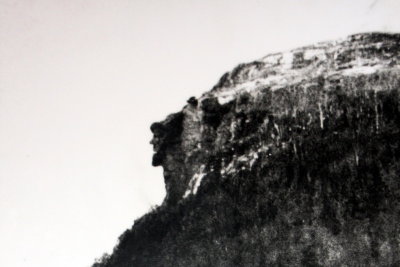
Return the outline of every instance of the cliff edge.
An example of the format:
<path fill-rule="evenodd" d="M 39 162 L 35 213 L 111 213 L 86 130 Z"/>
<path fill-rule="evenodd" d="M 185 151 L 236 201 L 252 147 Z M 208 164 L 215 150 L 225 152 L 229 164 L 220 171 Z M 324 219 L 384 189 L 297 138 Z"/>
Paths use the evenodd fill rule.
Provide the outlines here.
<path fill-rule="evenodd" d="M 400 51 L 400 34 L 364 33 L 333 42 L 324 42 L 282 53 L 272 54 L 250 63 L 242 64 L 224 75 L 212 89 L 198 98 L 191 98 L 182 110 L 151 126 L 154 150 L 153 166 L 163 166 L 167 195 L 162 205 L 136 221 L 132 228 L 123 234 L 113 253 L 92 266 L 96 267 L 191 266 L 400 266 Z"/>

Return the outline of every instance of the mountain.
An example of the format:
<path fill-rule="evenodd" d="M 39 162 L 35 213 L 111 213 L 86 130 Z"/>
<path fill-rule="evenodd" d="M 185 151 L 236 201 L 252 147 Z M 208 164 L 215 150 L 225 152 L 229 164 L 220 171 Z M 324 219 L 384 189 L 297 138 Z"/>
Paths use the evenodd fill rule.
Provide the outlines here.
<path fill-rule="evenodd" d="M 136 221 L 131 229 L 122 234 L 112 254 L 95 263 L 93 267 L 113 267 L 262 266 L 400 266 L 400 34 L 378 33 L 355 34 L 338 41 L 324 42 L 282 53 L 271 54 L 253 62 L 242 64 L 224 75 L 214 87 L 197 99 L 192 97 L 180 112 L 170 115 L 163 121 L 152 124 L 154 152 L 153 165 L 163 167 L 167 194 L 163 204 Z"/>

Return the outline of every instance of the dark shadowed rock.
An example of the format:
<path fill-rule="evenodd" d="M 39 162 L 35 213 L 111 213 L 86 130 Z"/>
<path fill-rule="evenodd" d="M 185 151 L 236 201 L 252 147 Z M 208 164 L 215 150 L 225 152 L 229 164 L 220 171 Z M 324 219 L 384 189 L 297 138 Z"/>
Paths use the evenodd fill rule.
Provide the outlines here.
<path fill-rule="evenodd" d="M 240 65 L 231 72 L 225 74 L 214 88 L 197 99 L 191 98 L 181 112 L 168 116 L 166 120 L 152 125 L 154 151 L 153 166 L 163 166 L 167 195 L 162 205 L 136 221 L 133 227 L 122 235 L 114 253 L 93 266 L 121 267 L 162 266 L 380 266 L 399 266 L 400 262 L 400 66 L 400 34 L 369 33 L 353 35 L 343 40 L 321 43 L 283 53 L 272 54 L 250 63 Z"/>

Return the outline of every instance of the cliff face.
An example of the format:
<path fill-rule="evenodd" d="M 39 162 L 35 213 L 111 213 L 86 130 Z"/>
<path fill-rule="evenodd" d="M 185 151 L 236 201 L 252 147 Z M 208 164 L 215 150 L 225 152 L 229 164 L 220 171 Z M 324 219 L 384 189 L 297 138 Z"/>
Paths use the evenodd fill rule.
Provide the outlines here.
<path fill-rule="evenodd" d="M 152 125 L 154 151 L 153 166 L 163 166 L 167 195 L 163 205 L 136 221 L 132 229 L 123 234 L 113 254 L 94 266 L 345 266 L 400 266 L 400 67 L 400 35 L 374 33 L 353 35 L 344 40 L 322 43 L 264 57 L 251 63 L 242 64 L 223 76 L 214 88 L 197 99 L 191 98 L 181 112 L 170 115 L 166 120 Z"/>

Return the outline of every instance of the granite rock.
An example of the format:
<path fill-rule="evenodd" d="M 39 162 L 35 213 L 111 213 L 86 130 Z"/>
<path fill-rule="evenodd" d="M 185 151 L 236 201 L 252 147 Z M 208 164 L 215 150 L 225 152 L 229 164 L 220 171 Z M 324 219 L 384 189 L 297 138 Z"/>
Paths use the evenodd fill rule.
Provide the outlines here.
<path fill-rule="evenodd" d="M 167 194 L 163 204 L 136 221 L 132 228 L 123 234 L 112 255 L 105 257 L 93 266 L 123 267 L 132 266 L 374 266 L 400 266 L 400 34 L 365 33 L 353 35 L 341 40 L 320 43 L 286 52 L 268 55 L 251 63 L 241 64 L 221 77 L 220 81 L 209 91 L 197 98 L 191 98 L 180 112 L 168 116 L 166 120 L 152 124 L 154 152 L 153 165 L 163 167 Z"/>

